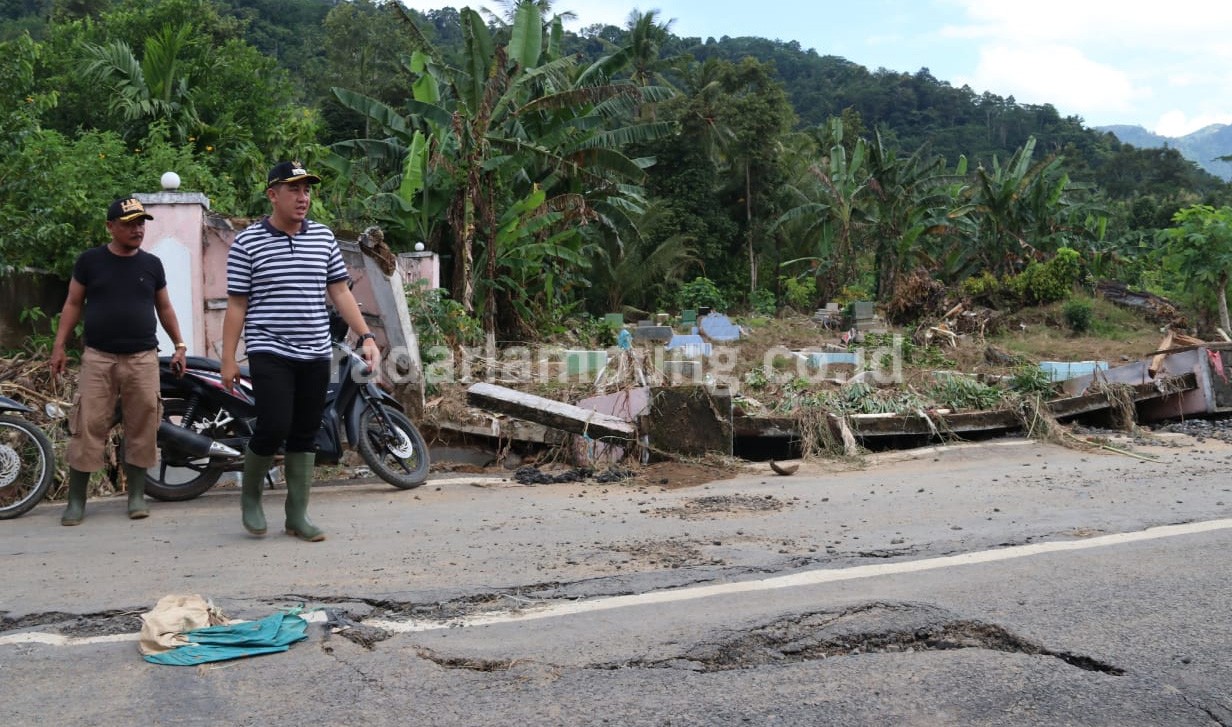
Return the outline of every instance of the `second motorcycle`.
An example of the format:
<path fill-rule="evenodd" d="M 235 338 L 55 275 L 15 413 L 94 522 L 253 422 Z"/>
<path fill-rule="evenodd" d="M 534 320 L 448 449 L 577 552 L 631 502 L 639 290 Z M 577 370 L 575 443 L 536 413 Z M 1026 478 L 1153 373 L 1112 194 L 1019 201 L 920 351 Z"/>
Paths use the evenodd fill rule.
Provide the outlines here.
<path fill-rule="evenodd" d="M 255 423 L 255 393 L 246 369 L 241 369 L 241 381 L 231 390 L 222 385 L 218 360 L 189 356 L 184 372 L 172 371 L 170 357 L 160 358 L 164 413 L 159 432 L 160 461 L 148 471 L 146 493 L 166 502 L 193 499 L 211 488 L 225 472 L 243 470 L 243 453 Z M 316 465 L 338 463 L 347 447 L 356 450 L 371 470 L 385 481 L 404 490 L 420 486 L 426 480 L 429 468 L 428 450 L 422 435 L 402 410 L 396 399 L 375 383 L 362 358 L 344 341 L 345 324 L 335 319 L 333 348 L 335 366 L 317 439 Z"/>

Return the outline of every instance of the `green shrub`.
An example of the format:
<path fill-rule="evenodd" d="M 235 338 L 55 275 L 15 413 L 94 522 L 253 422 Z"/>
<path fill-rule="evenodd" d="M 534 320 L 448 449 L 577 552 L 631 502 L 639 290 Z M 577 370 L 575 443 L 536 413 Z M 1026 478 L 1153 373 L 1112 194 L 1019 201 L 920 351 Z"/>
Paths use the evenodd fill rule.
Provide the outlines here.
<path fill-rule="evenodd" d="M 419 344 L 422 362 L 426 365 L 441 359 L 447 355 L 440 349 L 456 345 L 476 345 L 482 340 L 482 325 L 478 318 L 467 315 L 461 303 L 449 298 L 446 289 L 428 289 L 424 280 L 418 280 L 406 286 L 406 297 L 409 311 Z"/>
<path fill-rule="evenodd" d="M 1007 385 L 1011 391 L 1025 395 L 1050 395 L 1054 393 L 1056 387 L 1049 374 L 1037 365 L 1023 365 L 1014 370 Z"/>
<path fill-rule="evenodd" d="M 728 301 L 712 280 L 704 277 L 698 277 L 693 280 L 682 285 L 677 296 L 677 303 L 681 309 L 696 309 L 702 307 L 708 307 L 717 311 L 726 310 L 729 306 Z"/>
<path fill-rule="evenodd" d="M 982 275 L 968 277 L 961 282 L 961 289 L 964 295 L 976 300 L 986 300 L 1002 292 L 1004 286 L 996 276 L 986 270 Z"/>
<path fill-rule="evenodd" d="M 1044 263 L 1032 262 L 1019 274 L 1007 280 L 1007 284 L 1020 302 L 1027 305 L 1046 304 L 1062 300 L 1069 296 L 1078 282 L 1081 274 L 1081 258 L 1078 252 L 1070 248 L 1060 248 L 1054 257 Z"/>
<path fill-rule="evenodd" d="M 776 313 L 777 307 L 773 292 L 765 289 L 758 289 L 751 295 L 750 305 L 754 313 L 764 316 L 772 316 Z"/>
<path fill-rule="evenodd" d="M 806 311 L 814 307 L 817 299 L 816 279 L 810 276 L 802 280 L 790 277 L 782 277 L 784 289 L 784 302 L 797 311 Z"/>
<path fill-rule="evenodd" d="M 1075 298 L 1066 302 L 1063 308 L 1063 316 L 1070 329 L 1076 333 L 1085 333 L 1090 329 L 1093 317 L 1091 301 Z"/>
<path fill-rule="evenodd" d="M 972 378 L 960 375 L 940 376 L 935 383 L 927 389 L 926 394 L 936 405 L 958 411 L 967 410 L 989 410 L 998 408 L 1004 399 L 1005 391 L 988 386 Z"/>

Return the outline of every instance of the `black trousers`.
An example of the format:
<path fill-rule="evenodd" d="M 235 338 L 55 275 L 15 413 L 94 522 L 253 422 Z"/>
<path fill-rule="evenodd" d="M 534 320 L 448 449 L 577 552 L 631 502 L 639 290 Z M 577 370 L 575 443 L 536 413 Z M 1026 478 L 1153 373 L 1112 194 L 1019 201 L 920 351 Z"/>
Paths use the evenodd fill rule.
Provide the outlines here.
<path fill-rule="evenodd" d="M 331 369 L 330 358 L 304 361 L 266 353 L 252 353 L 249 357 L 248 363 L 255 393 L 257 416 L 254 434 L 249 443 L 249 449 L 255 454 L 262 456 L 275 455 L 284 444 L 286 453 L 315 452 L 317 434 L 320 428 Z"/>

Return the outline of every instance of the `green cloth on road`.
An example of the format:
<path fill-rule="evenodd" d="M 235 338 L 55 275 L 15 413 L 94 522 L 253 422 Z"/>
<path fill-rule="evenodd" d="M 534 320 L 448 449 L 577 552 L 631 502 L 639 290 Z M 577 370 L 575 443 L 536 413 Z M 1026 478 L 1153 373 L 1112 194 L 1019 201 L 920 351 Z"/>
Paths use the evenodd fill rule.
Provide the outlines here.
<path fill-rule="evenodd" d="M 306 638 L 307 622 L 298 616 L 288 613 L 276 613 L 257 621 L 237 623 L 196 629 L 182 634 L 189 640 L 188 644 L 161 653 L 144 655 L 144 659 L 152 663 L 168 665 L 192 665 L 287 651 L 291 644 Z"/>

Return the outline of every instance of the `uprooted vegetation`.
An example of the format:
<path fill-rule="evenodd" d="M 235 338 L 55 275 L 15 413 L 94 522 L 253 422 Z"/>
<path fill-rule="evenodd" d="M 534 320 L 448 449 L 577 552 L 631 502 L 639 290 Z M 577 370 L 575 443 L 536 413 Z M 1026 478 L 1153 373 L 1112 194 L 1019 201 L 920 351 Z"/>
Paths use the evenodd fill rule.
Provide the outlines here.
<path fill-rule="evenodd" d="M 1074 296 L 1063 302 L 1001 311 L 974 304 L 969 296 L 956 302 L 931 286 L 908 323 L 891 324 L 878 320 L 878 332 L 864 332 L 847 341 L 848 327 L 824 324 L 818 317 L 787 312 L 774 316 L 731 316 L 742 329 L 739 341 L 714 344 L 715 350 L 691 376 L 673 379 L 656 370 L 654 357 L 645 346 L 610 359 L 603 376 L 578 376 L 567 382 L 505 379 L 501 383 L 549 398 L 568 401 L 646 384 L 725 383 L 733 393 L 737 415 L 795 418 L 807 454 L 852 450 L 840 420 L 856 414 L 916 414 L 930 419 L 939 413 L 1011 411 L 1031 436 L 1060 440 L 1057 426 L 1041 403 L 1060 395 L 1061 389 L 1039 365 L 1041 361 L 1102 361 L 1111 366 L 1146 356 L 1158 348 L 1162 335 L 1160 323 L 1098 297 Z M 465 416 L 465 385 L 439 387 L 428 414 L 439 419 Z M 559 348 L 598 347 L 594 341 L 562 340 Z M 910 307 L 899 302 L 896 315 L 910 319 Z M 1132 402 L 1125 422 L 1132 427 Z M 684 329 L 675 318 L 677 332 Z"/>

